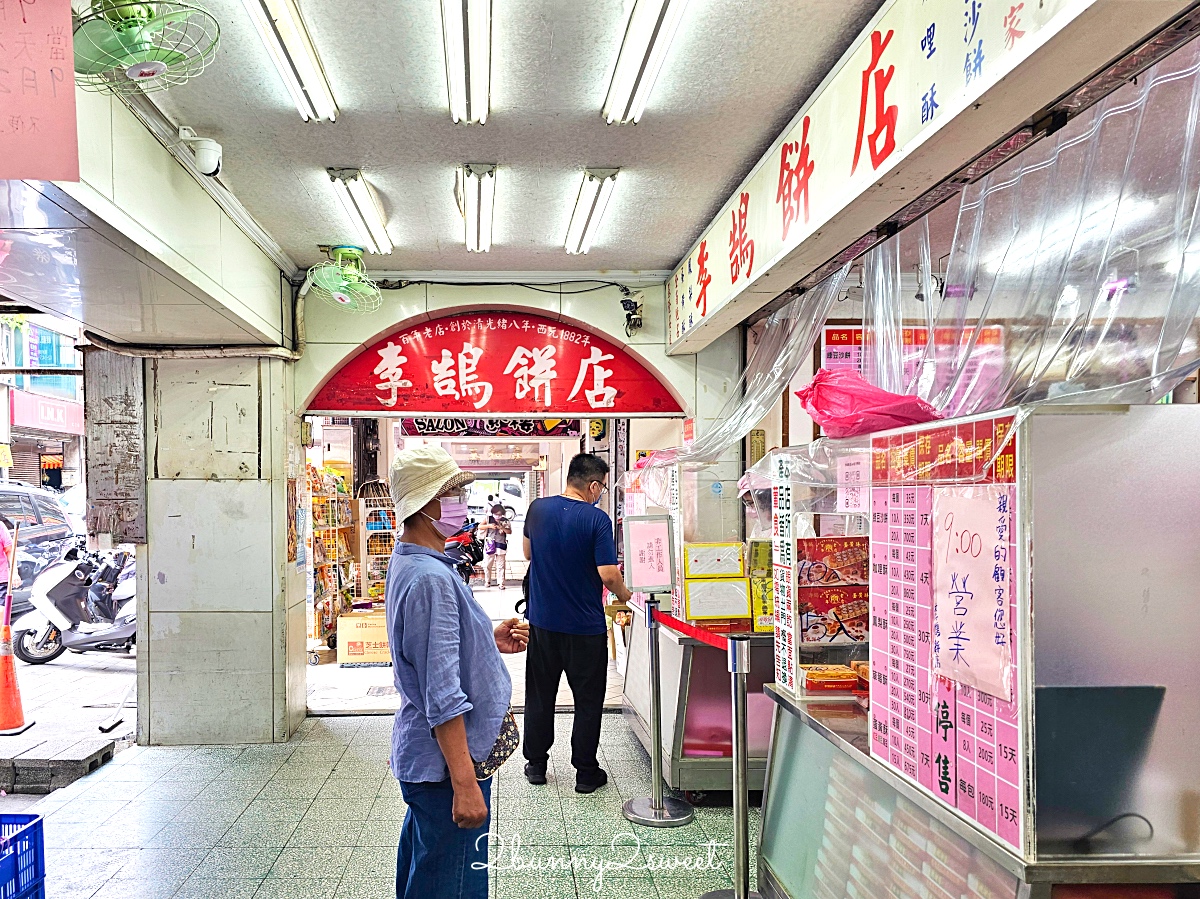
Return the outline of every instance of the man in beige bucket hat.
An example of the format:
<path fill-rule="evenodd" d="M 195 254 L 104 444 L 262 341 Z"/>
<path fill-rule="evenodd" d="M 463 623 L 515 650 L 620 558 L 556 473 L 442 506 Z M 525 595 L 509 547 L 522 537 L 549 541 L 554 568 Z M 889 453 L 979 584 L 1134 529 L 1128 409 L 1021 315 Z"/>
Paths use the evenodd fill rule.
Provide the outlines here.
<path fill-rule="evenodd" d="M 397 858 L 397 899 L 486 899 L 488 894 L 487 853 L 491 788 L 490 763 L 503 756 L 503 743 L 517 740 L 509 715 L 511 681 L 500 654 L 525 651 L 529 626 L 514 618 L 494 626 L 454 568 L 454 562 L 444 554 L 445 539 L 461 527 L 467 515 L 465 488 L 475 477 L 459 469 L 445 449 L 423 446 L 398 453 L 390 472 L 390 493 L 403 531 L 390 560 L 386 584 L 386 611 L 395 684 L 403 699 L 393 729 L 391 766 L 408 807 L 400 836 Z"/>

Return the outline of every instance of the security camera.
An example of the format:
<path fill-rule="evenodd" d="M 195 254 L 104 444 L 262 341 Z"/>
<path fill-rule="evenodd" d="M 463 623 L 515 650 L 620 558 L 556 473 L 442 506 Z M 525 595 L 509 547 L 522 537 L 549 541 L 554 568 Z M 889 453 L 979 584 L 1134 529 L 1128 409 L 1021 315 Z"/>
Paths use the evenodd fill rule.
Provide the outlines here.
<path fill-rule="evenodd" d="M 626 316 L 626 335 L 632 337 L 635 332 L 643 327 L 642 313 L 644 296 L 642 291 L 633 292 L 623 286 L 621 304 Z"/>
<path fill-rule="evenodd" d="M 183 142 L 191 144 L 197 168 L 204 176 L 215 177 L 221 172 L 222 158 L 222 146 L 214 139 L 199 137 L 192 128 L 182 125 L 179 129 L 179 139 Z"/>

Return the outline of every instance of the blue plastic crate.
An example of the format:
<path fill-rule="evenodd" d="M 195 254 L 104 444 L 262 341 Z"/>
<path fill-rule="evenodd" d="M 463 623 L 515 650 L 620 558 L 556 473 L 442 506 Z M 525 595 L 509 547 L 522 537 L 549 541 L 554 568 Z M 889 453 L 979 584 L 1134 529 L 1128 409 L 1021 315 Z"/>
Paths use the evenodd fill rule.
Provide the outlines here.
<path fill-rule="evenodd" d="M 42 816 L 30 814 L 0 814 L 0 899 L 41 899 L 44 895 L 43 883 L 45 874 L 43 830 Z"/>

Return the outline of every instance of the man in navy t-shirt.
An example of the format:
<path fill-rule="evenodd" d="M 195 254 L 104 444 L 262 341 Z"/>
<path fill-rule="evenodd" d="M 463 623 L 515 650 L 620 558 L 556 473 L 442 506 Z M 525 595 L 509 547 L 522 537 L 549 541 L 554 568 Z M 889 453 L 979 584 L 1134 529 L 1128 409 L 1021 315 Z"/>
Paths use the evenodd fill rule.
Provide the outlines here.
<path fill-rule="evenodd" d="M 524 526 L 524 550 L 531 567 L 527 616 L 531 626 L 527 660 L 524 753 L 526 759 L 525 774 L 531 784 L 545 784 L 548 755 L 554 739 L 554 708 L 561 675 L 565 672 L 573 695 L 575 711 L 571 742 L 577 793 L 591 793 L 608 781 L 597 759 L 608 664 L 607 624 L 603 609 L 603 589 L 605 585 L 622 602 L 631 596 L 619 572 L 611 519 L 596 505 L 607 489 L 608 465 L 595 455 L 580 453 L 573 458 L 568 470 L 566 487 L 561 495 L 535 500 L 528 509 Z"/>

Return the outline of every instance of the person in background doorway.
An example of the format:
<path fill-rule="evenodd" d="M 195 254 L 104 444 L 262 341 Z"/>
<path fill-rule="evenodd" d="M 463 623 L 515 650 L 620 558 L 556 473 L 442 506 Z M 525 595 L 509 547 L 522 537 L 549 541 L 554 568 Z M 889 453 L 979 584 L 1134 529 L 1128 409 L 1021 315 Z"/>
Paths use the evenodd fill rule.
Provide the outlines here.
<path fill-rule="evenodd" d="M 491 513 L 485 523 L 479 529 L 484 532 L 485 559 L 484 564 L 484 586 L 489 587 L 494 572 L 500 589 L 505 589 L 507 540 L 512 531 L 511 524 L 505 516 L 504 506 L 496 502 L 491 508 Z"/>
<path fill-rule="evenodd" d="M 461 470 L 441 447 L 423 446 L 399 452 L 390 470 L 390 493 L 403 528 L 389 564 L 386 583 L 386 612 L 395 685 L 402 698 L 393 728 L 391 764 L 407 806 L 397 851 L 396 892 L 398 899 L 486 899 L 491 776 L 478 780 L 477 763 L 495 759 L 509 714 L 512 684 L 500 654 L 522 652 L 528 641 L 528 626 L 515 617 L 495 627 L 443 552 L 446 538 L 462 524 L 444 515 L 441 498 L 453 498 L 456 509 L 466 500 L 464 489 L 474 476 Z M 516 746 L 515 728 L 509 745 Z"/>
<path fill-rule="evenodd" d="M 593 454 L 577 454 L 569 465 L 566 487 L 561 495 L 537 499 L 529 506 L 524 527 L 524 550 L 530 565 L 530 584 L 527 617 L 531 625 L 526 681 L 525 776 L 531 784 L 545 784 L 549 754 L 554 738 L 554 711 L 559 682 L 564 671 L 573 694 L 575 710 L 571 741 L 577 793 L 590 793 L 607 783 L 607 775 L 597 760 L 608 665 L 608 641 L 602 594 L 605 586 L 622 602 L 631 597 L 618 568 L 612 521 L 597 505 L 607 489 L 608 465 Z"/>

